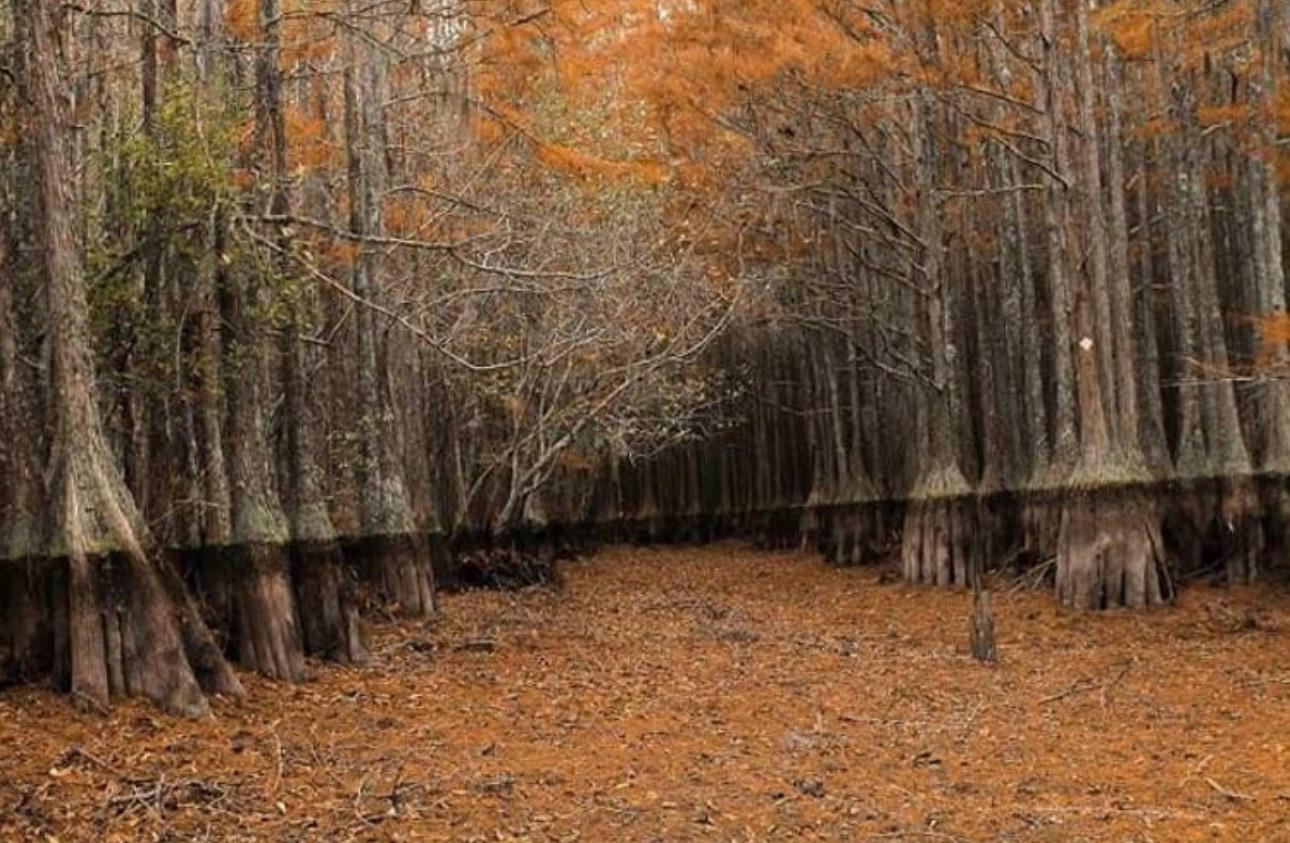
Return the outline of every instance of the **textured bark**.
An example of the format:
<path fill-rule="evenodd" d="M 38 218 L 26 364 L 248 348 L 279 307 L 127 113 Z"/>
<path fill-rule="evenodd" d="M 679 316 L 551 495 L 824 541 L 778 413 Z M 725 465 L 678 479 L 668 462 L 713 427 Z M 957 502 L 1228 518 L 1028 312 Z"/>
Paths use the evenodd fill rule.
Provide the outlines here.
<path fill-rule="evenodd" d="M 418 535 L 399 458 L 398 433 L 391 404 L 388 367 L 382 371 L 375 312 L 364 303 L 358 307 L 356 339 L 358 398 L 362 414 L 356 431 L 360 447 L 359 507 L 363 540 L 359 543 L 360 567 L 400 610 L 411 615 L 430 616 L 435 612 L 432 569 L 427 542 Z M 350 231 L 361 241 L 351 280 L 353 291 L 363 302 L 374 302 L 380 294 L 381 252 L 367 239 L 383 232 L 383 194 L 386 164 L 381 105 L 384 94 L 384 56 L 365 45 L 351 49 L 359 67 L 345 70 L 345 119 L 350 201 Z"/>
<path fill-rule="evenodd" d="M 314 432 L 321 416 L 307 386 L 306 345 L 296 335 L 307 328 L 307 300 L 293 303 L 288 323 L 282 327 L 279 354 L 286 440 L 285 479 L 286 522 L 290 539 L 290 578 L 295 605 L 300 621 L 300 645 L 305 653 L 347 663 L 361 663 L 368 659 L 362 638 L 355 595 L 339 541 L 327 507 L 324 484 Z M 261 145 L 267 154 L 271 188 L 270 212 L 276 218 L 290 217 L 293 198 L 289 186 L 281 59 L 280 9 L 277 0 L 260 0 L 259 15 L 264 41 L 256 60 Z M 283 225 L 275 233 L 279 257 L 277 265 L 284 279 L 294 270 L 288 258 L 293 247 Z M 296 668 L 287 631 L 281 628 L 274 631 L 283 637 L 281 654 L 275 648 L 273 663 Z M 275 590 L 269 596 L 289 604 L 288 596 L 277 593 L 276 579 L 264 586 Z"/>
<path fill-rule="evenodd" d="M 971 568 L 979 557 L 979 540 L 976 513 L 976 501 L 960 495 L 910 501 L 906 514 L 901 553 L 903 572 L 907 582 L 943 586 L 968 587 Z"/>
<path fill-rule="evenodd" d="M 1135 333 L 1139 405 L 1139 436 L 1147 469 L 1153 476 L 1163 476 L 1170 467 L 1161 396 L 1159 346 L 1156 327 L 1154 291 L 1157 272 L 1152 220 L 1156 215 L 1157 208 L 1150 198 L 1148 159 L 1148 144 L 1142 142 L 1139 147 L 1136 194 L 1135 198 L 1138 235 L 1137 241 L 1139 281 L 1133 304 L 1137 329 Z"/>
<path fill-rule="evenodd" d="M 1086 337 L 1094 340 L 1092 352 L 1096 359 L 1101 420 L 1097 423 L 1104 426 L 1114 458 L 1124 459 L 1117 409 L 1122 401 L 1136 400 L 1132 365 L 1119 369 L 1115 360 L 1116 344 L 1112 339 L 1115 325 L 1124 321 L 1113 317 L 1112 306 L 1113 294 L 1104 199 L 1101 152 L 1101 131 L 1096 116 L 1096 101 L 1087 5 L 1074 3 L 1075 46 L 1072 51 L 1075 72 L 1073 80 L 1081 139 L 1078 166 L 1074 169 L 1082 196 L 1084 250 L 1083 264 L 1086 280 L 1075 304 L 1077 312 L 1087 308 L 1087 315 L 1076 329 L 1081 344 Z M 1087 438 L 1089 407 L 1080 406 L 1081 438 Z"/>
<path fill-rule="evenodd" d="M 53 601 L 56 680 L 63 680 L 75 698 L 102 707 L 113 696 L 145 696 L 171 711 L 192 716 L 208 711 L 198 678 L 217 693 L 239 693 L 240 685 L 214 650 L 213 642 L 174 573 L 148 553 L 148 534 L 106 443 L 94 396 L 94 372 L 88 353 L 85 295 L 71 226 L 72 212 L 64 117 L 60 109 L 58 41 L 63 31 L 57 4 L 44 0 L 22 0 L 19 11 L 29 52 L 22 82 L 32 124 L 36 194 L 41 216 L 41 258 L 49 338 L 51 452 L 48 467 L 49 558 L 55 560 Z"/>
<path fill-rule="evenodd" d="M 20 345 L 19 328 L 14 309 L 14 288 L 20 267 L 15 243 L 18 231 L 14 200 L 6 183 L 0 181 L 0 685 L 32 679 L 49 671 L 52 661 L 50 619 L 45 609 L 49 604 L 49 564 L 43 559 L 39 519 L 42 507 L 36 435 L 30 423 L 34 418 L 31 386 L 20 365 L 18 356 Z M 2 154 L 0 162 L 16 166 L 16 154 Z"/>
<path fill-rule="evenodd" d="M 1172 597 L 1171 588 L 1164 578 L 1165 565 L 1158 508 L 1146 494 L 1127 489 L 1118 493 L 1102 488 L 1093 488 L 1084 498 L 1066 506 L 1063 512 L 1057 556 L 1057 597 L 1064 606 L 1092 610 L 1121 607 L 1137 608 L 1159 604 Z"/>
<path fill-rule="evenodd" d="M 1284 23 L 1278 3 L 1259 3 L 1256 8 L 1254 42 L 1257 52 L 1250 87 L 1250 97 L 1255 116 L 1252 122 L 1253 146 L 1248 159 L 1247 172 L 1253 269 L 1254 298 L 1258 315 L 1284 314 L 1287 308 L 1282 247 L 1282 214 L 1280 198 L 1268 154 L 1276 140 L 1276 129 L 1269 117 L 1275 98 L 1281 42 L 1280 26 Z M 1257 428 L 1261 434 L 1260 468 L 1267 472 L 1283 475 L 1290 473 L 1290 384 L 1279 378 L 1267 381 L 1259 388 Z M 1290 352 L 1284 343 L 1275 343 L 1264 364 L 1278 372 L 1290 371 Z"/>
<path fill-rule="evenodd" d="M 1111 423 L 1106 404 L 1107 395 L 1122 396 L 1119 383 L 1105 389 L 1100 380 L 1105 375 L 1134 379 L 1133 367 L 1117 368 L 1100 349 L 1111 347 L 1110 286 L 1100 188 L 1095 194 L 1088 184 L 1100 187 L 1099 129 L 1091 105 L 1091 60 L 1088 50 L 1088 9 L 1082 4 L 1074 4 L 1076 86 L 1081 100 L 1079 129 L 1083 142 L 1086 196 L 1083 205 L 1083 227 L 1090 241 L 1089 256 L 1080 272 L 1072 254 L 1063 251 L 1063 274 L 1079 286 L 1074 291 L 1071 327 L 1080 344 L 1074 352 L 1076 368 L 1076 404 L 1079 426 L 1080 456 L 1069 481 L 1058 531 L 1056 563 L 1057 598 L 1065 605 L 1085 609 L 1147 605 L 1162 602 L 1159 582 L 1165 562 L 1160 537 L 1161 512 L 1150 498 L 1132 491 L 1147 478 L 1139 464 L 1128 461 L 1119 436 L 1123 431 Z M 1063 230 L 1070 230 L 1074 215 L 1068 203 L 1052 212 Z M 1051 0 L 1044 0 L 1041 14 L 1051 23 Z"/>
<path fill-rule="evenodd" d="M 232 649 L 241 663 L 271 678 L 299 681 L 304 678 L 303 648 L 289 581 L 288 527 L 278 495 L 274 459 L 264 415 L 269 392 L 266 369 L 267 345 L 261 314 L 268 293 L 262 280 L 228 274 L 219 292 L 223 320 L 226 327 L 224 370 L 228 402 L 227 436 L 229 484 L 232 498 L 232 536 L 228 551 L 212 558 L 217 562 L 203 572 L 209 600 L 217 603 L 232 632 Z M 272 170 L 272 160 L 281 154 L 266 137 L 273 131 L 263 103 L 256 120 L 258 170 Z"/>
<path fill-rule="evenodd" d="M 923 92 L 914 104 L 914 165 L 918 188 L 916 229 L 922 243 L 913 273 L 926 292 L 920 320 L 930 358 L 931 383 L 921 395 L 920 436 L 925 445 L 920 455 L 920 467 L 906 515 L 902 551 L 904 573 L 907 582 L 966 586 L 968 570 L 978 549 L 970 514 L 975 511 L 975 502 L 968 499 L 971 491 L 959 463 L 959 438 L 955 431 L 963 406 L 957 369 L 958 356 L 954 284 L 962 284 L 964 279 L 950 277 L 943 258 L 944 245 L 933 193 L 939 165 L 931 138 L 936 126 L 935 101 L 929 92 Z"/>
<path fill-rule="evenodd" d="M 1140 417 L 1140 360 L 1135 339 L 1150 328 L 1136 322 L 1130 273 L 1128 212 L 1125 187 L 1124 138 L 1122 126 L 1120 92 L 1122 85 L 1122 69 L 1117 51 L 1111 43 L 1103 43 L 1102 89 L 1105 93 L 1105 110 L 1107 121 L 1105 135 L 1108 206 L 1106 233 L 1107 237 L 1107 279 L 1110 312 L 1111 348 L 1114 359 L 1113 377 L 1118 388 L 1116 409 L 1119 444 L 1127 463 L 1141 466 L 1149 471 L 1141 446 L 1142 435 Z"/>
<path fill-rule="evenodd" d="M 1195 373 L 1191 369 L 1199 359 L 1200 322 L 1196 299 L 1195 263 L 1191 256 L 1192 241 L 1197 231 L 1187 229 L 1187 215 L 1193 207 L 1190 181 L 1194 176 L 1194 157 L 1198 152 L 1188 147 L 1177 135 L 1165 138 L 1162 144 L 1168 175 L 1164 217 L 1171 296 L 1171 313 L 1176 360 L 1170 368 L 1172 377 L 1179 386 L 1174 387 L 1176 424 L 1174 459 L 1176 472 L 1186 478 L 1203 477 L 1207 472 L 1203 423 L 1199 393 L 1195 386 L 1184 383 Z M 1158 75 L 1157 86 L 1161 91 L 1171 91 L 1170 113 L 1177 119 L 1186 115 L 1194 105 L 1189 87 L 1181 82 L 1171 85 L 1174 70 L 1168 58 L 1173 52 L 1158 47 L 1156 61 Z"/>
<path fill-rule="evenodd" d="M 1068 185 L 1052 177 L 1048 182 L 1044 206 L 1044 228 L 1047 233 L 1047 275 L 1050 310 L 1053 402 L 1051 444 L 1048 471 L 1055 478 L 1073 464 L 1076 456 L 1077 440 L 1074 397 L 1075 381 L 1071 334 L 1072 312 L 1069 272 Z M 1053 173 L 1064 178 L 1068 170 L 1069 155 L 1063 94 L 1066 88 L 1061 57 L 1058 48 L 1058 35 L 1053 0 L 1041 0 L 1038 7 L 1043 109 L 1048 118 L 1048 133 Z M 1050 479 L 1040 485 L 1052 485 Z"/>

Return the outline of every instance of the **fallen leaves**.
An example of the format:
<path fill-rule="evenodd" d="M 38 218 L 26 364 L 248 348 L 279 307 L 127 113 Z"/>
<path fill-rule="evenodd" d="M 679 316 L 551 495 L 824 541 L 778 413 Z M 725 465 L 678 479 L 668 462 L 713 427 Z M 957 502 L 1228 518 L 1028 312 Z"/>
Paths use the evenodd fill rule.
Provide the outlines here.
<path fill-rule="evenodd" d="M 442 620 L 429 624 L 385 624 L 376 629 L 370 668 L 318 667 L 316 680 L 296 687 L 247 678 L 250 700 L 217 703 L 215 718 L 199 722 L 169 720 L 142 703 L 118 703 L 108 715 L 76 710 L 65 698 L 31 688 L 0 692 L 0 839 L 445 840 L 853 840 L 1278 839 L 1290 814 L 1290 693 L 1282 634 L 1290 617 L 1290 596 L 1275 590 L 1187 591 L 1179 608 L 1142 614 L 1075 615 L 1057 610 L 1046 594 L 996 594 L 1001 663 L 985 670 L 969 658 L 965 630 L 969 595 L 884 583 L 881 570 L 829 568 L 807 557 L 724 545 L 700 549 L 617 549 L 566 567 L 566 588 L 447 595 Z"/>

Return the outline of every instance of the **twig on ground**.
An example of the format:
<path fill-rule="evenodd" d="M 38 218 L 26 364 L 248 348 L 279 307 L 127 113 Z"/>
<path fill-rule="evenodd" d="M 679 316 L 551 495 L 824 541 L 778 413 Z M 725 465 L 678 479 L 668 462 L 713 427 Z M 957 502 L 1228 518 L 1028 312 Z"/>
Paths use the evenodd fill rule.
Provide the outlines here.
<path fill-rule="evenodd" d="M 1234 791 L 1221 785 L 1212 778 L 1207 777 L 1203 780 L 1212 788 L 1225 797 L 1233 801 L 1256 801 L 1254 796 Z"/>
<path fill-rule="evenodd" d="M 1060 692 L 1041 698 L 1039 702 L 1043 705 L 1049 704 L 1071 696 L 1090 691 L 1097 687 L 1100 691 L 1102 707 L 1106 706 L 1106 693 L 1123 679 L 1132 665 L 1132 661 L 1126 661 L 1121 667 L 1120 671 L 1112 678 L 1098 682 L 1090 678 L 1078 680 L 1066 689 Z"/>

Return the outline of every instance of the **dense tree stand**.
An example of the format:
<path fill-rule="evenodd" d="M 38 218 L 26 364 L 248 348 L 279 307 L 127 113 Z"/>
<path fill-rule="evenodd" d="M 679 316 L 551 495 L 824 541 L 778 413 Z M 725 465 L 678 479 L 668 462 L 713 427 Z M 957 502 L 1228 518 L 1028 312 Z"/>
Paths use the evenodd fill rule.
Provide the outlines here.
<path fill-rule="evenodd" d="M 45 0 L 10 0 L 0 12 L 0 130 L 0 206 L 0 677 L 52 677 L 90 706 L 137 694 L 187 714 L 204 711 L 203 692 L 240 693 L 230 661 L 277 680 L 303 680 L 309 658 L 366 662 L 362 609 L 431 618 L 437 581 L 522 586 L 552 579 L 555 561 L 591 539 L 658 544 L 736 538 L 765 549 L 799 546 L 844 567 L 898 555 L 907 583 L 975 589 L 977 655 L 992 654 L 981 568 L 1014 563 L 1072 607 L 1099 609 L 1168 603 L 1178 582 L 1205 576 L 1247 586 L 1290 558 L 1290 326 L 1284 252 L 1290 147 L 1285 141 L 1287 2 L 1146 3 L 1012 2 L 882 4 L 674 4 L 661 27 L 651 1 L 622 16 L 559 7 L 506 24 L 515 37 L 476 39 L 497 21 L 476 4 L 372 10 L 345 1 L 320 19 L 271 0 L 138 1 L 107 10 Z M 466 549 L 454 571 L 444 542 Z"/>
<path fill-rule="evenodd" d="M 1130 486 L 1106 488 L 1084 488 L 1071 490 L 1062 512 L 1056 551 L 1056 591 L 1059 602 L 1068 607 L 1093 610 L 1123 607 L 1138 608 L 1162 604 L 1174 597 L 1164 554 L 1159 504 L 1148 491 Z"/>
<path fill-rule="evenodd" d="M 95 399 L 95 372 L 88 343 L 87 302 L 73 231 L 74 204 L 67 175 L 65 118 L 61 109 L 58 55 L 58 6 L 48 0 L 27 0 L 17 9 L 28 51 L 22 90 L 30 110 L 42 249 L 39 263 L 48 320 L 47 363 L 50 375 L 48 494 L 45 500 L 51 587 L 45 610 L 49 612 L 55 680 L 78 700 L 97 707 L 106 706 L 112 696 L 142 696 L 175 713 L 196 717 L 209 711 L 199 679 L 213 692 L 235 694 L 242 692 L 176 575 L 147 551 L 152 542 L 108 445 Z M 30 616 L 21 622 L 30 630 Z"/>

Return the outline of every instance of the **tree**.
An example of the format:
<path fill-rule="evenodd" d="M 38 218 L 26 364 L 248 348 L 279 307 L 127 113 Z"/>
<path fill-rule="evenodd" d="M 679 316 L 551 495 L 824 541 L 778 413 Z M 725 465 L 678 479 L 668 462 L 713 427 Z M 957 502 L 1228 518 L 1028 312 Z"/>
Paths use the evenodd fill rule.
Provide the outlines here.
<path fill-rule="evenodd" d="M 201 686 L 216 693 L 237 694 L 242 692 L 177 576 L 164 563 L 151 557 L 147 531 L 107 444 L 94 398 L 94 374 L 87 341 L 86 302 L 76 250 L 66 156 L 66 118 L 59 98 L 61 22 L 57 4 L 40 0 L 16 4 L 15 15 L 27 52 L 22 63 L 21 91 L 32 137 L 34 206 L 39 209 L 40 266 L 48 324 L 49 407 L 51 416 L 47 517 L 56 676 L 67 684 L 75 698 L 102 707 L 112 695 L 143 695 L 180 714 L 197 715 L 207 710 Z"/>

